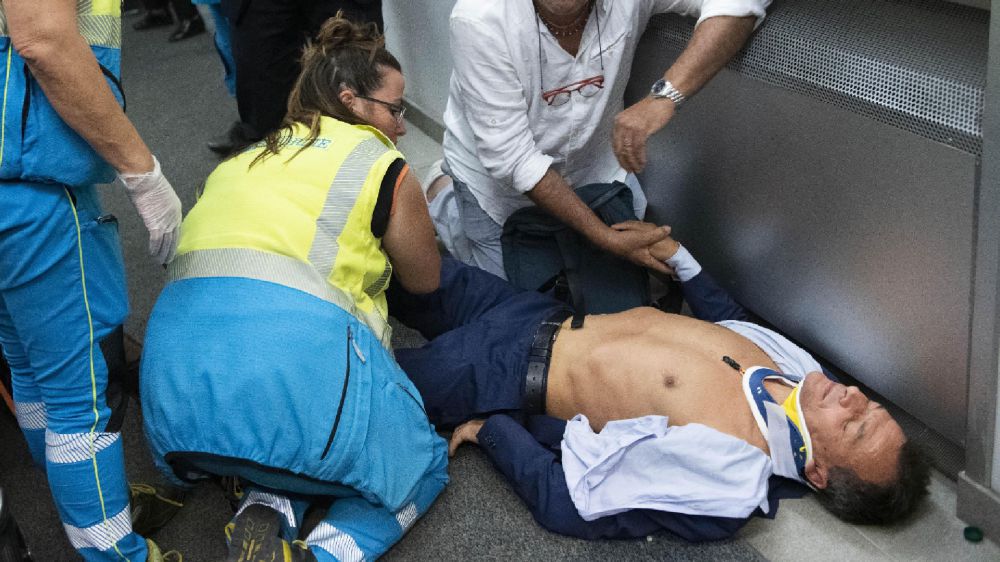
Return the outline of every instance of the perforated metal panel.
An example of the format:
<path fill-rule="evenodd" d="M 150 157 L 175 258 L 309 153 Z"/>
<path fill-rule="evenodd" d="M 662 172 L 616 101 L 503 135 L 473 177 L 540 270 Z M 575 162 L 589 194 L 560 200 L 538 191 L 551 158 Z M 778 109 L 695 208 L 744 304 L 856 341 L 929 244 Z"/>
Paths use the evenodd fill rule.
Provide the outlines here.
<path fill-rule="evenodd" d="M 745 53 L 680 110 L 666 129 L 649 140 L 649 163 L 641 178 L 649 199 L 651 220 L 672 225 L 676 234 L 741 302 L 818 355 L 869 386 L 954 443 L 962 444 L 965 432 L 977 162 L 983 146 L 979 114 L 985 75 L 987 23 L 984 12 L 939 1 L 845 0 L 796 0 L 776 3 Z M 625 102 L 640 98 L 686 45 L 693 22 L 675 18 L 656 18 L 640 41 Z"/>
<path fill-rule="evenodd" d="M 787 2 L 777 1 L 749 47 L 728 66 L 742 74 L 823 100 L 849 110 L 977 155 L 982 151 L 981 117 L 986 76 L 986 59 L 989 15 L 986 11 L 935 0 L 797 0 L 793 9 L 784 9 Z M 650 24 L 649 33 L 664 44 L 679 50 L 685 46 L 694 27 L 691 20 L 673 16 L 659 16 Z"/>

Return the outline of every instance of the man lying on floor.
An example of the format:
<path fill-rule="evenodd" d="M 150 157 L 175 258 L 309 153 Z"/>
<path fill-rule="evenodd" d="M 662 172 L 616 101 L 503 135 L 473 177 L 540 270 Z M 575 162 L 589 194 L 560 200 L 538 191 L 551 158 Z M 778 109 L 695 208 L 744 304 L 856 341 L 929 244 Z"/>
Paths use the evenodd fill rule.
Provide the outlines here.
<path fill-rule="evenodd" d="M 749 321 L 748 313 L 718 286 L 685 249 L 669 237 L 649 249 L 675 271 L 695 319 L 644 307 L 616 314 L 586 316 L 582 328 L 570 329 L 571 311 L 561 302 L 540 293 L 520 291 L 492 274 L 449 260 L 443 261 L 440 290 L 420 297 L 395 288 L 389 294 L 390 313 L 431 340 L 422 348 L 396 350 L 396 359 L 422 393 L 428 415 L 434 424 L 456 426 L 450 452 L 463 442 L 479 443 L 544 528 L 583 538 L 637 537 L 666 529 L 690 541 L 728 538 L 753 515 L 774 516 L 780 485 L 786 478 L 813 488 L 825 508 L 849 522 L 886 523 L 905 517 L 925 494 L 929 471 L 921 456 L 886 410 L 853 387 L 846 387 L 825 376 L 816 360 L 783 336 Z M 642 223 L 628 223 L 617 228 L 652 228 Z"/>

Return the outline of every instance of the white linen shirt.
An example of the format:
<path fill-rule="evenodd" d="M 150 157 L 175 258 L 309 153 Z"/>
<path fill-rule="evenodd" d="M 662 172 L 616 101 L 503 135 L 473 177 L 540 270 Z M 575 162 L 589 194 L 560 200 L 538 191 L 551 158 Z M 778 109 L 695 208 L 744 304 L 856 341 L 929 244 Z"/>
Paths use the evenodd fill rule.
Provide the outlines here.
<path fill-rule="evenodd" d="M 446 161 L 455 177 L 468 186 L 486 213 L 501 226 L 515 210 L 532 204 L 524 194 L 534 187 L 551 166 L 575 188 L 591 183 L 624 180 L 626 173 L 619 164 L 611 147 L 614 118 L 623 108 L 623 98 L 637 44 L 652 15 L 669 12 L 698 17 L 698 23 L 715 16 L 757 16 L 759 25 L 771 0 L 596 0 L 597 17 L 589 17 L 575 58 L 565 51 L 536 15 L 532 0 L 458 0 L 450 16 L 451 48 L 455 60 L 444 118 L 446 129 L 443 146 Z M 588 98 L 574 92 L 566 104 L 549 107 L 540 93 L 602 74 L 605 78 L 603 90 Z"/>

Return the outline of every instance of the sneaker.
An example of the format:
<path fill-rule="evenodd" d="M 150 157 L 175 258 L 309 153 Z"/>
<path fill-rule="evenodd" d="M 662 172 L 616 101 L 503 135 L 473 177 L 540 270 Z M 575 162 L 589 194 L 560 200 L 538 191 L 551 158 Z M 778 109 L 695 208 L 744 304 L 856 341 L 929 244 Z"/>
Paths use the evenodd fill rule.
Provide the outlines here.
<path fill-rule="evenodd" d="M 225 498 L 229 503 L 234 513 L 237 511 L 239 506 L 242 501 L 245 494 L 242 486 L 241 479 L 237 476 L 222 476 L 219 482 L 223 490 Z"/>
<path fill-rule="evenodd" d="M 316 562 L 316 558 L 304 543 L 300 541 L 289 542 L 281 538 L 282 522 L 282 515 L 272 508 L 261 504 L 250 504 L 225 529 L 229 547 L 227 562 Z"/>
<path fill-rule="evenodd" d="M 235 121 L 225 133 L 214 137 L 207 142 L 207 147 L 212 151 L 221 156 L 225 157 L 230 155 L 235 151 L 247 146 L 261 139 L 251 132 L 251 128 L 240 121 Z"/>
<path fill-rule="evenodd" d="M 142 536 L 148 536 L 163 527 L 184 505 L 182 496 L 177 493 L 171 493 L 161 487 L 147 484 L 138 483 L 129 485 L 132 523 L 133 531 Z"/>
<path fill-rule="evenodd" d="M 156 10 L 148 11 L 137 21 L 133 25 L 133 29 L 140 31 L 167 26 L 173 23 L 173 18 L 168 10 Z"/>
<path fill-rule="evenodd" d="M 450 178 L 443 170 L 443 159 L 439 159 L 431 165 L 421 187 L 424 193 L 425 199 L 429 204 L 435 198 L 437 194 L 452 183 Z"/>
<path fill-rule="evenodd" d="M 205 32 L 206 28 L 203 20 L 198 14 L 191 18 L 179 21 L 177 26 L 168 38 L 168 42 L 177 42 L 197 35 Z"/>
<path fill-rule="evenodd" d="M 165 552 L 162 552 L 156 543 L 149 539 L 146 539 L 147 551 L 147 562 L 183 562 L 183 557 L 180 552 L 173 550 Z"/>
<path fill-rule="evenodd" d="M 292 550 L 293 562 L 318 562 L 317 557 L 312 553 L 305 541 L 297 540 L 292 543 L 293 547 Z"/>

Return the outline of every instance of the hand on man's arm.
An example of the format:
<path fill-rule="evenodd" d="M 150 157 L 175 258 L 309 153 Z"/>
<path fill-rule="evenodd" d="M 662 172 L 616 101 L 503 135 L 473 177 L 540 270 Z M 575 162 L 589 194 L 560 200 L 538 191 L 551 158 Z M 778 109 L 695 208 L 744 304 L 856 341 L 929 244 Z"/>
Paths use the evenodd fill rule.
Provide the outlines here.
<path fill-rule="evenodd" d="M 753 31 L 757 18 L 753 16 L 742 17 L 716 16 L 701 22 L 695 30 L 686 48 L 671 67 L 665 73 L 663 78 L 669 82 L 686 97 L 694 95 L 741 49 Z M 648 96 L 623 111 L 616 117 L 612 140 L 613 149 L 620 163 L 627 171 L 636 173 L 644 169 L 647 162 L 646 144 L 649 137 L 667 125 L 674 115 L 676 107 L 673 101 L 665 98 L 653 98 Z"/>
<path fill-rule="evenodd" d="M 694 316 L 699 319 L 711 322 L 729 320 L 754 321 L 749 312 L 733 299 L 708 273 L 703 271 L 701 266 L 688 250 L 673 238 L 669 236 L 664 239 L 651 245 L 649 251 L 655 257 L 663 261 L 673 277 L 681 282 L 684 296 Z M 639 221 L 628 221 L 611 226 L 616 229 L 644 232 L 660 228 L 653 224 Z"/>
<path fill-rule="evenodd" d="M 58 115 L 117 171 L 133 203 L 150 233 L 149 251 L 163 264 L 173 257 L 181 216 L 181 204 L 169 183 L 163 176 L 158 163 L 118 104 L 87 42 L 78 31 L 76 17 L 76 0 L 3 0 L 11 41 L 15 49 L 25 62 Z"/>
<path fill-rule="evenodd" d="M 625 232 L 646 232 L 667 231 L 667 236 L 660 240 L 650 245 L 648 249 L 651 255 L 656 259 L 662 262 L 669 260 L 677 251 L 680 247 L 680 243 L 675 240 L 669 235 L 672 231 L 671 227 L 665 225 L 661 226 L 647 222 L 634 220 L 618 223 L 611 226 L 614 230 Z"/>
<path fill-rule="evenodd" d="M 534 203 L 586 238 L 596 246 L 641 266 L 666 273 L 668 272 L 663 262 L 654 258 L 648 250 L 651 245 L 667 237 L 670 231 L 655 227 L 651 230 L 616 230 L 609 227 L 577 196 L 561 176 L 550 168 L 543 177 L 527 195 Z"/>

